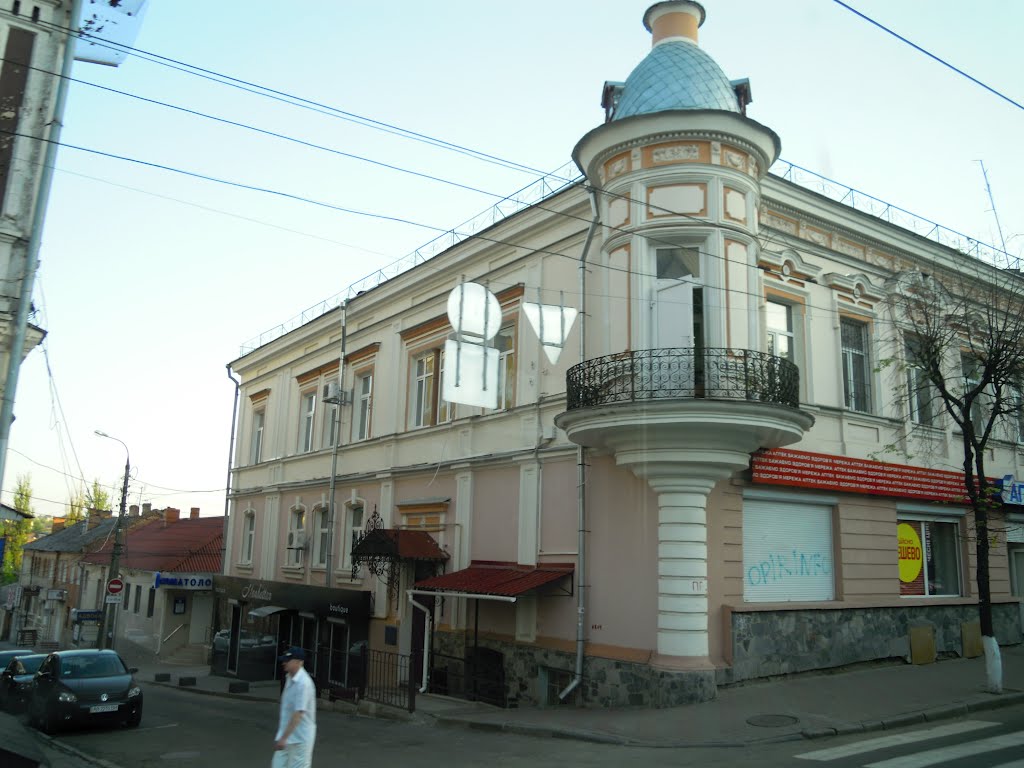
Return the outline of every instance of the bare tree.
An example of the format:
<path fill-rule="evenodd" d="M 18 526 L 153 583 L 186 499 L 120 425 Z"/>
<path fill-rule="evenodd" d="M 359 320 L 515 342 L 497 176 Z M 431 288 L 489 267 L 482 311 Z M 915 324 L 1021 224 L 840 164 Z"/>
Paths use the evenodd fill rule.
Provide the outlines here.
<path fill-rule="evenodd" d="M 991 538 L 1000 520 L 992 513 L 999 508 L 999 489 L 986 472 L 986 459 L 996 440 L 1018 441 L 1022 407 L 1022 374 L 1024 370 L 1024 277 L 1015 269 L 1002 269 L 963 257 L 963 261 L 928 273 L 914 270 L 899 273 L 891 282 L 890 300 L 899 368 L 906 373 L 904 392 L 911 420 L 921 423 L 946 413 L 953 423 L 953 438 L 962 449 L 962 467 L 966 502 L 973 514 L 979 620 L 985 656 L 987 689 L 995 693 L 1002 690 L 1002 660 L 994 631 L 989 569 Z"/>

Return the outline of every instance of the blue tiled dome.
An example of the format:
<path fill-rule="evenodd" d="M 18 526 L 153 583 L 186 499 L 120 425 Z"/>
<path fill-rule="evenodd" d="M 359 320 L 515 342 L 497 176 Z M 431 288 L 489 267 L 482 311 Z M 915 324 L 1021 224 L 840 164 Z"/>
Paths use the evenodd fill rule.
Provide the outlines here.
<path fill-rule="evenodd" d="M 691 109 L 708 109 L 739 112 L 736 95 L 730 82 L 716 62 L 695 44 L 681 41 L 666 41 L 653 48 L 627 79 L 614 114 L 615 119 L 670 110 Z"/>

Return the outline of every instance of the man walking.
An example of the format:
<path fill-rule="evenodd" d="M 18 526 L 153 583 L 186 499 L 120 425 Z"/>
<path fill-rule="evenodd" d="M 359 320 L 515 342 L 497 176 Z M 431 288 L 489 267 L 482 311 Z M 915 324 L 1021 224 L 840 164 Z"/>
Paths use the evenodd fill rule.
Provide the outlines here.
<path fill-rule="evenodd" d="M 316 732 L 316 699 L 315 686 L 310 676 L 304 669 L 305 651 L 299 647 L 291 647 L 278 658 L 287 676 L 280 702 L 279 724 L 275 737 L 272 768 L 310 768 Z"/>

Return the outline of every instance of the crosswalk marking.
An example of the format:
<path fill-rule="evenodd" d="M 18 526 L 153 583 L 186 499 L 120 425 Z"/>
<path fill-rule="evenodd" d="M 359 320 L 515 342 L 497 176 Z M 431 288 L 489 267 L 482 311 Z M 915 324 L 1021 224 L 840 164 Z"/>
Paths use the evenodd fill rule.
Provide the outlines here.
<path fill-rule="evenodd" d="M 890 759 L 868 764 L 864 768 L 925 768 L 936 764 L 982 753 L 1005 749 L 1009 747 L 1024 745 L 1024 731 L 1011 733 L 976 741 L 968 742 L 931 750 L 914 755 Z"/>
<path fill-rule="evenodd" d="M 996 722 L 967 720 L 921 730 L 854 742 L 843 746 L 819 750 L 796 755 L 800 759 L 819 761 L 831 761 L 863 753 L 896 746 L 900 746 L 942 737 L 961 734 L 998 725 Z"/>

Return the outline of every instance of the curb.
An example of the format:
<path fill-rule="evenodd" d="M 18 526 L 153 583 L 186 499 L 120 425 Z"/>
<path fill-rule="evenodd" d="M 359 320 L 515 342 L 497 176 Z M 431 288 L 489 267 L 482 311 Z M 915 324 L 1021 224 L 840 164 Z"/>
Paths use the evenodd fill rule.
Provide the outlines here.
<path fill-rule="evenodd" d="M 48 735 L 38 731 L 34 731 L 35 737 L 46 741 L 48 748 L 71 755 L 78 759 L 96 766 L 99 768 L 123 768 L 122 766 L 102 758 L 87 754 Z"/>

